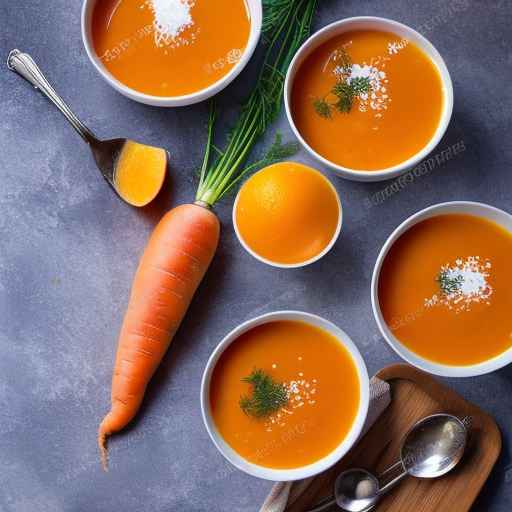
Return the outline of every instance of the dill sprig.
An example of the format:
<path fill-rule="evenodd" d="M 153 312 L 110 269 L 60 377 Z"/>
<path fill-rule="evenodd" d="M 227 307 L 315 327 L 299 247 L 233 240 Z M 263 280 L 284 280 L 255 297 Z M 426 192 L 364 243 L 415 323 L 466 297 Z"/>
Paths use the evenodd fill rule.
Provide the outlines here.
<path fill-rule="evenodd" d="M 355 99 L 362 94 L 369 93 L 371 85 L 368 77 L 357 77 L 349 79 L 352 62 L 349 55 L 343 48 L 337 51 L 336 59 L 337 79 L 335 84 L 329 92 L 324 98 L 315 98 L 313 102 L 313 106 L 318 115 L 325 118 L 331 118 L 334 110 L 343 113 L 349 113 L 353 106 Z M 328 98 L 333 98 L 333 101 L 329 101 Z"/>
<path fill-rule="evenodd" d="M 241 380 L 252 386 L 252 396 L 245 395 L 240 398 L 239 405 L 245 414 L 258 418 L 266 417 L 277 411 L 288 403 L 288 394 L 286 388 L 282 383 L 278 383 L 273 380 L 271 376 L 266 373 L 261 369 L 256 369 L 249 375 Z"/>
<path fill-rule="evenodd" d="M 444 295 L 449 295 L 460 291 L 463 281 L 463 276 L 459 275 L 450 275 L 450 272 L 448 270 L 444 270 L 439 273 L 436 279 L 437 283 L 438 283 L 441 290 Z"/>
<path fill-rule="evenodd" d="M 285 74 L 294 55 L 309 33 L 317 0 L 263 0 L 264 14 L 263 28 L 268 45 L 261 71 L 253 91 L 243 106 L 239 117 L 232 130 L 225 149 L 219 152 L 218 157 L 210 163 L 212 150 L 216 150 L 214 140 L 215 106 L 211 104 L 208 126 L 208 137 L 195 200 L 211 207 L 233 188 L 243 177 L 268 161 L 275 162 L 278 155 L 289 156 L 293 146 L 283 145 L 280 136 L 274 143 L 271 157 L 267 159 L 268 153 L 263 158 L 247 167 L 243 165 L 257 141 L 262 137 L 268 127 L 278 116 L 281 110 Z"/>
<path fill-rule="evenodd" d="M 331 118 L 332 116 L 332 105 L 324 98 L 316 98 L 314 101 L 314 107 L 317 113 L 322 117 L 327 118 Z"/>

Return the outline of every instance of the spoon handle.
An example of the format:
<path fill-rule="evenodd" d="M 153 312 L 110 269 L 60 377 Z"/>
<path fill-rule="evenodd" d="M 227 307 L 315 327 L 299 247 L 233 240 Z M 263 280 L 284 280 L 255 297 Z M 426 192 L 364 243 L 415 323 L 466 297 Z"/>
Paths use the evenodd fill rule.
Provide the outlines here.
<path fill-rule="evenodd" d="M 334 505 L 336 505 L 336 501 L 332 496 L 329 498 L 327 498 L 319 502 L 313 509 L 309 509 L 308 512 L 324 512 L 328 510 Z"/>
<path fill-rule="evenodd" d="M 387 493 L 388 492 L 399 483 L 402 479 L 408 475 L 407 471 L 403 471 L 402 473 L 387 483 L 379 489 L 379 495 L 382 495 Z"/>
<path fill-rule="evenodd" d="M 55 91 L 33 59 L 29 54 L 23 53 L 14 48 L 9 54 L 7 61 L 8 68 L 23 77 L 37 89 L 41 91 L 61 112 L 84 140 L 87 144 L 92 144 L 98 141 L 90 129 L 83 124 L 59 95 Z"/>

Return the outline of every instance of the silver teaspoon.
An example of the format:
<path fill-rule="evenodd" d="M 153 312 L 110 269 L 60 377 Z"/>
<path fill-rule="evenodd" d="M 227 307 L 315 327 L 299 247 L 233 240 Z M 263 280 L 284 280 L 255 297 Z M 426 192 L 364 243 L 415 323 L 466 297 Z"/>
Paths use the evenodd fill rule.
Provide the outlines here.
<path fill-rule="evenodd" d="M 30 55 L 14 48 L 9 54 L 7 60 L 8 68 L 23 77 L 50 100 L 56 106 L 91 149 L 95 161 L 99 170 L 107 182 L 123 200 L 135 206 L 143 206 L 152 200 L 158 193 L 163 183 L 163 178 L 166 172 L 168 163 L 168 156 L 167 152 L 158 148 L 145 147 L 155 151 L 162 151 L 165 155 L 161 162 L 163 169 L 158 169 L 162 174 L 162 180 L 156 184 L 153 193 L 148 195 L 148 201 L 143 203 L 134 201 L 132 197 L 121 189 L 116 181 L 116 170 L 121 154 L 128 144 L 144 146 L 140 144 L 125 138 L 119 138 L 107 140 L 100 140 L 94 134 L 72 111 L 51 85 Z M 140 166 L 140 173 L 144 172 L 143 165 Z M 144 179 L 143 173 L 139 178 Z"/>
<path fill-rule="evenodd" d="M 343 510 L 350 512 L 367 512 L 375 506 L 381 497 L 394 487 L 407 475 L 419 478 L 434 478 L 439 477 L 447 473 L 457 465 L 461 459 L 467 442 L 467 429 L 465 424 L 468 420 L 462 421 L 457 417 L 446 414 L 436 414 L 425 418 L 416 423 L 404 437 L 401 447 L 400 460 L 380 475 L 379 479 L 369 472 L 363 469 L 352 469 L 342 472 L 337 478 L 335 484 L 335 499 L 327 499 L 309 512 L 323 512 L 336 504 Z M 398 468 L 402 468 L 402 473 L 381 487 L 379 480 Z"/>

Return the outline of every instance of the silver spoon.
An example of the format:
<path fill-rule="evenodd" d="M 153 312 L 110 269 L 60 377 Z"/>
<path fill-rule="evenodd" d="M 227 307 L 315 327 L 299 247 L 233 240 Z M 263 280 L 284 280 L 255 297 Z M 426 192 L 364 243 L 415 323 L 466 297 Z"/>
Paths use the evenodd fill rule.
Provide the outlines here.
<path fill-rule="evenodd" d="M 399 475 L 382 486 L 374 475 L 364 469 L 352 469 L 342 472 L 337 478 L 335 484 L 335 499 L 329 498 L 321 503 L 309 512 L 322 512 L 337 504 L 340 508 L 349 512 L 367 512 L 375 506 L 381 497 L 394 487 L 407 475 L 419 478 L 434 478 L 444 475 L 456 466 L 462 457 L 467 442 L 467 429 L 465 423 L 455 416 L 444 414 L 436 414 L 425 418 L 416 423 L 404 437 L 401 447 L 400 460 L 380 475 L 381 479 L 401 466 L 402 471 Z"/>
<path fill-rule="evenodd" d="M 131 204 L 128 198 L 122 196 L 116 186 L 115 180 L 116 164 L 126 143 L 134 141 L 124 138 L 119 138 L 108 140 L 99 140 L 90 129 L 82 123 L 60 96 L 55 91 L 42 72 L 30 55 L 14 48 L 9 54 L 7 60 L 7 67 L 24 78 L 47 97 L 61 112 L 90 148 L 98 168 L 107 182 L 122 199 Z"/>

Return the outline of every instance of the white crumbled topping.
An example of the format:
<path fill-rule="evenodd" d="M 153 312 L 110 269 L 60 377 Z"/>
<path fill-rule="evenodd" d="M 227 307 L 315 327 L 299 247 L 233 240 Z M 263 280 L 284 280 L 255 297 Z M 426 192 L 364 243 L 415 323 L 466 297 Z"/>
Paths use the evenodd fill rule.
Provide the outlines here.
<path fill-rule="evenodd" d="M 471 256 L 464 259 L 459 257 L 452 266 L 448 264 L 441 267 L 440 274 L 443 281 L 451 284 L 450 289 L 446 290 L 441 289 L 441 292 L 425 300 L 424 304 L 427 308 L 442 305 L 457 312 L 470 310 L 470 305 L 474 303 L 481 303 L 490 304 L 490 298 L 493 293 L 493 287 L 489 284 L 488 280 L 492 266 L 489 260 L 484 261 L 478 256 Z"/>
<path fill-rule="evenodd" d="M 306 406 L 304 405 L 313 406 L 317 403 L 313 396 L 316 394 L 316 389 L 317 379 L 308 380 L 303 378 L 303 372 L 299 372 L 298 375 L 300 378 L 283 383 L 287 391 L 289 401 L 287 405 L 271 416 L 266 420 L 265 425 L 266 431 L 271 432 L 273 426 L 285 427 L 286 423 L 285 415 L 294 415 L 294 410 Z"/>
<path fill-rule="evenodd" d="M 146 4 L 149 6 L 154 15 L 154 24 L 155 42 L 158 47 L 169 46 L 178 46 L 179 42 L 177 40 L 178 36 L 185 30 L 194 24 L 191 13 L 191 10 L 194 5 L 193 0 L 147 0 Z"/>
<path fill-rule="evenodd" d="M 390 42 L 387 47 L 389 55 L 393 55 L 398 53 L 401 50 L 406 47 L 409 43 L 408 39 L 402 38 L 400 41 Z"/>

